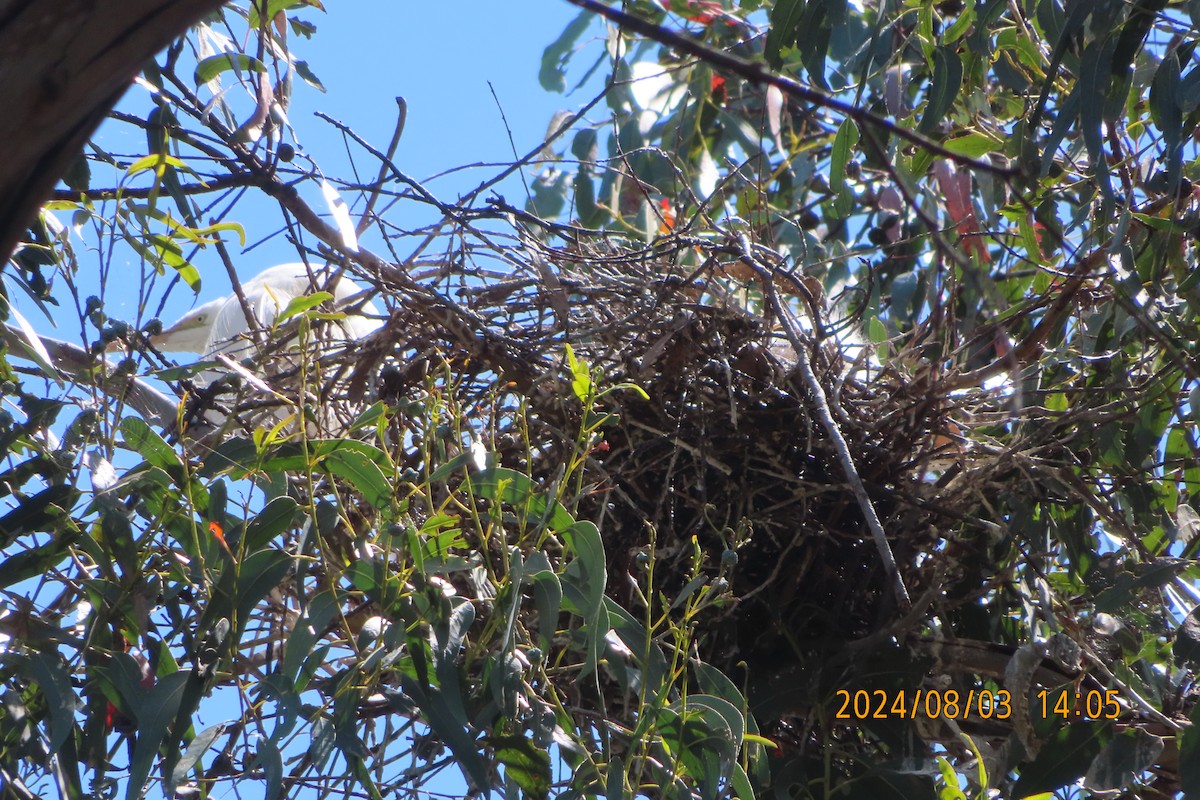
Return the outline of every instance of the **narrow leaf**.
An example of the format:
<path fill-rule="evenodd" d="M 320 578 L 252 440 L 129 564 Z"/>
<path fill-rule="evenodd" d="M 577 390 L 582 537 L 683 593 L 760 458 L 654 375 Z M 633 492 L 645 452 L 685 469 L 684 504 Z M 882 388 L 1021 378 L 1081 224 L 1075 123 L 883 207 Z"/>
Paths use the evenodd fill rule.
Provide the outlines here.
<path fill-rule="evenodd" d="M 847 167 L 851 150 L 858 144 L 859 132 L 856 123 L 847 117 L 840 126 L 835 137 L 831 152 L 830 181 L 830 189 L 836 195 L 835 208 L 840 218 L 848 216 L 853 206 L 854 196 L 846 181 Z"/>
<path fill-rule="evenodd" d="M 262 62 L 245 54 L 229 53 L 221 53 L 204 59 L 197 64 L 194 75 L 195 84 L 199 86 L 209 82 L 223 72 L 237 70 L 246 70 L 258 73 L 266 72 L 266 67 Z"/>
<path fill-rule="evenodd" d="M 929 134 L 935 131 L 951 109 L 960 90 L 963 76 L 963 65 L 956 51 L 950 47 L 940 47 L 933 51 L 933 74 L 926 107 L 919 126 L 919 131 L 924 134 Z"/>

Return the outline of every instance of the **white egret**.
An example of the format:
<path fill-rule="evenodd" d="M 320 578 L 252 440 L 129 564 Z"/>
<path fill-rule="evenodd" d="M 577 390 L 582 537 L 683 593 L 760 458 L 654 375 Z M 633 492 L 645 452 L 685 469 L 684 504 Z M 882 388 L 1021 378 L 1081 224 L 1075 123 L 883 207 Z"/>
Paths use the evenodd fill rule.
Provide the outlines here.
<path fill-rule="evenodd" d="M 157 335 L 151 337 L 151 343 L 161 350 L 171 352 L 193 352 L 211 356 L 217 353 L 240 352 L 244 349 L 237 344 L 250 330 L 242 305 L 235 293 L 205 303 L 193 309 Z M 270 328 L 276 318 L 293 299 L 323 289 L 329 274 L 326 269 L 314 268 L 311 277 L 308 269 L 304 263 L 290 263 L 271 267 L 242 283 L 243 294 L 259 328 Z M 378 308 L 368 300 L 361 307 L 338 322 L 336 326 L 350 340 L 361 339 L 381 327 L 382 321 Z M 359 285 L 343 275 L 332 290 L 335 305 L 340 306 L 365 290 Z"/>
<path fill-rule="evenodd" d="M 326 289 L 330 274 L 327 269 L 315 268 L 310 272 L 304 263 L 289 263 L 269 268 L 241 284 L 245 307 L 235 294 L 207 302 L 193 309 L 157 335 L 151 337 L 151 343 L 160 350 L 175 352 L 194 352 L 212 358 L 222 355 L 243 358 L 252 352 L 254 344 L 249 334 L 253 329 L 270 330 L 277 318 L 295 298 Z M 311 357 L 329 354 L 347 343 L 362 339 L 383 325 L 383 317 L 371 301 L 353 302 L 365 289 L 346 277 L 341 277 L 331 291 L 335 307 L 350 307 L 343 318 L 325 327 L 320 342 L 314 341 L 305 353 Z M 259 370 L 260 375 L 268 377 L 284 372 L 296 365 L 295 359 L 284 358 L 282 370 L 275 359 L 276 366 Z M 200 383 L 209 384 L 221 375 L 220 371 L 207 370 L 197 376 Z M 245 310 L 248 306 L 255 326 L 249 325 Z M 287 344 L 294 348 L 294 336 Z"/>

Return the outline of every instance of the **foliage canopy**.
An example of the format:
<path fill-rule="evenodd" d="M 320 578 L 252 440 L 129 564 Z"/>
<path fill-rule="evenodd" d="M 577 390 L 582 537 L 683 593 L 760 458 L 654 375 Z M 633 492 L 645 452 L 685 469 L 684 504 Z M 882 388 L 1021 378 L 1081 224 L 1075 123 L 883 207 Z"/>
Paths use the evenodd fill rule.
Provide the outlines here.
<path fill-rule="evenodd" d="M 552 122 L 546 142 L 454 203 L 439 199 L 392 160 L 398 139 L 381 148 L 335 122 L 373 167 L 338 179 L 298 146 L 287 103 L 300 83 L 320 88 L 320 65 L 295 60 L 288 41 L 320 34 L 317 0 L 229 4 L 144 68 L 148 113 L 113 112 L 147 147 L 123 154 L 90 144 L 3 272 L 7 299 L 78 318 L 78 344 L 41 340 L 9 306 L 0 418 L 1 780 L 8 795 L 220 794 L 238 781 L 262 782 L 269 797 L 427 792 L 438 773 L 458 769 L 472 791 L 543 797 L 1019 797 L 1080 791 L 1200 796 L 1195 684 L 1200 658 L 1197 588 L 1200 340 L 1197 3 L 1162 0 L 829 0 L 629 2 L 620 9 L 590 0 L 542 58 L 542 87 L 580 95 L 605 73 L 602 92 Z M 331 355 L 277 347 L 323 335 L 345 311 L 313 300 L 290 308 L 239 373 L 275 366 L 268 392 L 253 380 L 209 385 L 150 346 L 163 293 L 234 267 L 230 249 L 258 236 L 242 216 L 246 195 L 269 199 L 299 257 L 355 277 L 388 312 L 384 328 Z M 138 319 L 112 320 L 104 311 L 128 260 L 141 271 Z M 521 208 L 489 192 L 518 170 L 535 176 Z M 441 215 L 429 229 L 405 230 L 393 215 L 416 203 Z M 315 408 L 333 404 L 352 425 L 331 431 Z M 85 299 L 80 276 L 99 274 L 100 294 Z M 200 423 L 214 406 L 225 424 Z"/>

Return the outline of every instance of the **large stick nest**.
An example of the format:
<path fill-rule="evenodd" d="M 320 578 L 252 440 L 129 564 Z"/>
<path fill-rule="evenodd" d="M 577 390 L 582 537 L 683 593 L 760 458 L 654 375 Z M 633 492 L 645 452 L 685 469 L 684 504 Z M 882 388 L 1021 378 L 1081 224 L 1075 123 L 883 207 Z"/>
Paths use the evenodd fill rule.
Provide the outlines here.
<path fill-rule="evenodd" d="M 506 269 L 488 274 L 468 254 L 424 277 L 389 269 L 354 276 L 375 285 L 391 313 L 386 327 L 322 365 L 343 389 L 324 392 L 325 402 L 371 399 L 372 393 L 402 409 L 394 442 L 438 436 L 426 415 L 434 396 L 449 397 L 500 465 L 527 472 L 547 488 L 559 485 L 564 464 L 580 453 L 585 410 L 572 389 L 565 345 L 593 371 L 600 391 L 627 382 L 642 389 L 608 392 L 589 413 L 608 413 L 611 421 L 585 442 L 586 476 L 574 510 L 598 524 L 609 561 L 609 594 L 635 611 L 642 596 L 671 603 L 699 573 L 723 590 L 725 601 L 710 609 L 699 643 L 701 658 L 728 671 L 744 663 L 754 681 L 852 652 L 854 643 L 881 633 L 894 641 L 917 629 L 923 620 L 895 601 L 898 580 L 920 607 L 936 598 L 940 609 L 981 596 L 994 542 L 987 534 L 985 490 L 1000 464 L 969 446 L 976 412 L 997 403 L 991 392 L 957 387 L 954 377 L 913 350 L 894 353 L 883 364 L 854 328 L 811 292 L 811 282 L 776 269 L 768 286 L 738 257 L 739 249 L 671 238 L 642 249 L 579 239 L 559 249 L 526 237 L 519 248 L 506 249 Z M 899 575 L 889 575 L 828 429 L 815 412 L 815 390 L 827 403 L 897 562 Z M 804 380 L 796 347 L 808 356 L 818 387 Z M 410 466 L 420 473 L 419 448 L 409 447 Z M 654 558 L 654 586 L 647 587 L 647 557 Z"/>
<path fill-rule="evenodd" d="M 805 660 L 894 625 L 904 612 L 894 601 L 893 586 L 827 430 L 814 414 L 813 393 L 797 369 L 796 344 L 804 348 L 899 565 L 900 577 L 912 598 L 975 594 L 989 542 L 971 524 L 991 461 L 972 474 L 968 441 L 973 410 L 995 399 L 981 389 L 951 392 L 952 381 L 913 351 L 880 363 L 852 326 L 837 327 L 799 280 L 778 273 L 771 292 L 740 266 L 736 253 L 693 249 L 675 237 L 644 250 L 578 240 L 559 250 L 528 239 L 510 253 L 510 270 L 490 275 L 468 267 L 443 268 L 433 281 L 383 280 L 383 293 L 395 300 L 390 325 L 357 350 L 354 384 L 383 363 L 379 395 L 392 402 L 416 396 L 438 375 L 452 375 L 438 390 L 455 392 L 459 407 L 475 409 L 472 424 L 504 466 L 528 471 L 549 487 L 560 477 L 562 466 L 577 449 L 584 409 L 571 390 L 564 345 L 599 374 L 599 389 L 630 381 L 646 392 L 610 392 L 594 411 L 612 413 L 614 421 L 589 443 L 587 482 L 579 511 L 599 524 L 610 562 L 609 591 L 628 607 L 635 602 L 630 582 L 644 582 L 645 553 L 656 559 L 654 592 L 673 599 L 691 577 L 695 547 L 703 553 L 702 572 L 728 583 L 728 600 L 702 643 L 705 658 L 721 666 L 779 664 Z M 974 579 L 954 589 L 968 561 Z"/>

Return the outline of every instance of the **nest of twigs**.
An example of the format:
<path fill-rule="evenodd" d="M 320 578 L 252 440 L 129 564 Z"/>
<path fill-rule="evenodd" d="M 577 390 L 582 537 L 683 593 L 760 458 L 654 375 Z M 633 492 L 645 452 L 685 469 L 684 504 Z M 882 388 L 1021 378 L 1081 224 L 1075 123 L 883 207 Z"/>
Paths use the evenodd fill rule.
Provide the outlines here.
<path fill-rule="evenodd" d="M 964 391 L 915 352 L 892 353 L 884 362 L 804 281 L 775 270 L 770 287 L 748 266 L 772 272 L 770 255 L 740 260 L 735 247 L 701 250 L 675 239 L 642 249 L 578 241 L 566 248 L 525 244 L 514 271 L 489 277 L 461 266 L 426 282 L 391 272 L 380 288 L 394 299 L 391 324 L 357 350 L 354 384 L 383 364 L 379 395 L 390 402 L 410 398 L 440 372 L 454 375 L 441 390 L 457 393 L 459 406 L 478 410 L 472 424 L 504 466 L 521 469 L 550 486 L 577 447 L 584 408 L 572 391 L 564 344 L 598 375 L 599 389 L 629 381 L 644 390 L 608 393 L 593 411 L 613 415 L 589 442 L 586 492 L 577 510 L 599 525 L 609 559 L 609 591 L 628 607 L 635 603 L 631 583 L 645 583 L 645 558 L 655 558 L 654 585 L 644 596 L 675 597 L 696 575 L 695 552 L 701 552 L 700 572 L 726 590 L 700 645 L 702 658 L 728 670 L 741 662 L 754 672 L 826 658 L 851 642 L 894 628 L 907 611 L 897 600 L 897 582 L 915 599 L 962 595 L 979 589 L 978 581 L 956 588 L 965 561 L 979 569 L 987 547 L 960 533 L 980 505 L 969 478 L 971 409 L 988 398 L 982 389 Z M 899 574 L 888 571 L 851 480 L 859 481 L 884 531 Z M 854 478 L 815 407 L 818 390 L 849 452 Z M 805 378 L 797 348 L 802 348 L 816 382 Z"/>
<path fill-rule="evenodd" d="M 768 252 L 668 239 L 649 247 L 618 247 L 606 238 L 557 248 L 526 238 L 505 271 L 489 274 L 460 262 L 423 277 L 382 265 L 374 273 L 350 271 L 357 281 L 372 283 L 391 314 L 387 325 L 354 347 L 322 359 L 323 398 L 345 404 L 344 418 L 377 397 L 401 409 L 393 441 L 398 444 L 440 435 L 421 428 L 431 394 L 447 395 L 500 465 L 523 471 L 552 488 L 572 455 L 587 449 L 583 493 L 573 502 L 576 515 L 597 522 L 609 561 L 608 593 L 635 611 L 642 598 L 668 604 L 700 583 L 722 599 L 708 606 L 697 655 L 732 675 L 746 668 L 751 686 L 782 674 L 829 684 L 821 665 L 852 660 L 863 641 L 901 640 L 926 618 L 897 596 L 901 585 L 917 609 L 980 596 L 991 542 L 980 524 L 983 479 L 996 465 L 971 447 L 973 412 L 995 399 L 981 388 L 968 389 L 914 349 L 881 353 L 863 342 L 844 298 L 823 299 L 815 282 L 788 274 Z M 641 389 L 609 392 L 587 411 L 572 389 L 566 346 L 592 371 L 600 391 L 627 382 Z M 607 414 L 609 421 L 589 438 L 579 434 L 588 414 Z M 886 554 L 867 522 L 868 504 L 887 538 Z M 414 474 L 421 474 L 419 447 L 408 450 Z M 648 585 L 647 559 L 654 560 L 653 586 Z"/>

